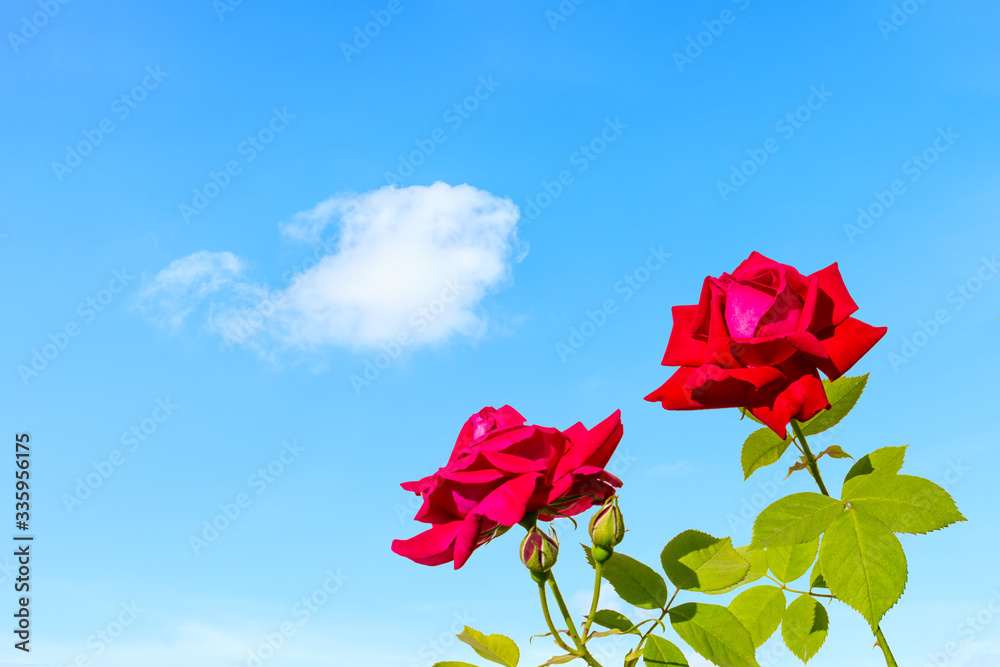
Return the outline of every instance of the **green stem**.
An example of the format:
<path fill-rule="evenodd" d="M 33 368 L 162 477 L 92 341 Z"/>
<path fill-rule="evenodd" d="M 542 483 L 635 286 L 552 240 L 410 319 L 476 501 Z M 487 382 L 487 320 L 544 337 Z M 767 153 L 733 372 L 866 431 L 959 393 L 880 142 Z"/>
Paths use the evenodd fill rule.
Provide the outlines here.
<path fill-rule="evenodd" d="M 817 460 L 811 451 L 798 423 L 794 420 L 791 420 L 791 424 L 794 434 L 801 444 L 802 450 L 809 468 L 810 472 L 824 495 L 829 496 L 830 495 L 821 477 L 818 465 Z"/>
<path fill-rule="evenodd" d="M 821 492 L 825 495 L 829 497 L 830 495 L 821 477 L 817 461 L 812 453 L 797 421 L 791 419 L 791 425 L 796 437 L 800 442 L 810 470 Z M 898 667 L 880 627 L 881 626 L 877 626 L 875 632 L 878 643 L 883 652 L 886 661 L 887 667 Z"/>
<path fill-rule="evenodd" d="M 810 591 L 803 591 L 790 588 L 784 583 L 768 574 L 766 577 L 777 584 L 783 590 L 795 594 L 805 594 L 816 597 L 828 598 L 834 600 L 838 600 L 834 595 L 817 593 Z"/>
<path fill-rule="evenodd" d="M 656 623 L 653 623 L 647 631 L 641 636 L 636 649 L 637 651 L 641 650 L 648 637 L 662 621 L 668 613 L 672 604 L 680 590 L 678 587 L 663 609 L 661 615 Z"/>
<path fill-rule="evenodd" d="M 576 654 L 562 639 L 552 620 L 548 604 L 544 581 L 539 581 L 538 583 L 540 600 L 543 613 L 548 627 L 553 636 L 555 641 L 561 648 L 569 653 Z"/>
<path fill-rule="evenodd" d="M 602 583 L 602 577 L 603 563 L 599 562 L 595 562 L 595 580 L 593 596 L 591 607 L 583 631 L 583 640 L 586 641 L 598 609 L 600 592 Z"/>
<path fill-rule="evenodd" d="M 877 627 L 875 635 L 878 641 L 878 644 L 882 650 L 886 661 L 887 667 L 898 667 L 897 663 L 890 650 L 883 633 L 882 632 L 880 627 Z"/>
<path fill-rule="evenodd" d="M 602 667 L 590 653 L 582 642 L 579 634 L 575 627 L 571 615 L 555 580 L 554 576 L 550 571 L 548 579 L 548 582 L 565 621 L 566 621 L 569 633 L 578 648 L 578 651 L 570 651 L 585 660 L 592 667 Z"/>
<path fill-rule="evenodd" d="M 655 630 L 659 623 L 661 623 L 666 616 L 670 608 L 664 608 L 656 623 L 653 623 L 647 631 L 642 635 L 636 648 L 637 651 L 641 650 L 649 635 Z"/>

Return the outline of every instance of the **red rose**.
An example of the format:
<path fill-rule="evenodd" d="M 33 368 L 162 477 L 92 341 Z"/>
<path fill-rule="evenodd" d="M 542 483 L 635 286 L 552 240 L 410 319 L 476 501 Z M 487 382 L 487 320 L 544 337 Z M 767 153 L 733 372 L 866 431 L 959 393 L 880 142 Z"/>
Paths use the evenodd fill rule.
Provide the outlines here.
<path fill-rule="evenodd" d="M 623 429 L 619 410 L 589 431 L 579 422 L 565 431 L 525 424 L 526 420 L 513 408 L 505 406 L 497 410 L 489 406 L 471 417 L 462 428 L 448 463 L 434 474 L 419 481 L 404 483 L 402 487 L 423 497 L 424 501 L 415 518 L 419 521 L 432 524 L 431 528 L 408 540 L 395 540 L 392 545 L 393 552 L 425 565 L 438 565 L 454 560 L 456 569 L 464 565 L 473 551 L 524 519 L 526 514 L 537 511 L 542 521 L 578 514 L 595 505 L 601 505 L 622 482 L 604 469 L 622 438 Z"/>
<path fill-rule="evenodd" d="M 884 327 L 873 327 L 850 316 L 858 309 L 843 282 L 836 263 L 805 277 L 792 267 L 772 261 L 755 251 L 731 274 L 706 278 L 698 305 L 672 307 L 674 324 L 662 364 L 680 367 L 665 384 L 645 398 L 662 404 L 663 408 L 678 410 L 732 407 L 745 408 L 784 439 L 789 420 L 805 421 L 830 407 L 818 371 L 835 380 L 849 370 L 888 330 Z"/>

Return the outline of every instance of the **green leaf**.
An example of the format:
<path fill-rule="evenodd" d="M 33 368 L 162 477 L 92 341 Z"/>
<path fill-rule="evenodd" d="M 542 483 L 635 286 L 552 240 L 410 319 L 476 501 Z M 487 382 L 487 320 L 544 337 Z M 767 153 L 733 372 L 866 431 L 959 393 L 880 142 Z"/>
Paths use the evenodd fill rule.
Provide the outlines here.
<path fill-rule="evenodd" d="M 844 500 L 850 502 L 852 508 L 879 519 L 895 532 L 922 534 L 965 520 L 952 498 L 943 488 L 923 478 L 903 475 L 861 477 L 848 487 Z"/>
<path fill-rule="evenodd" d="M 851 486 L 861 482 L 866 475 L 879 476 L 894 475 L 900 472 L 903 465 L 906 451 L 906 446 L 900 447 L 889 447 L 881 448 L 859 459 L 851 468 L 844 479 L 843 494 L 847 494 Z"/>
<path fill-rule="evenodd" d="M 637 607 L 647 609 L 661 609 L 666 605 L 668 597 L 666 584 L 661 576 L 652 569 L 638 561 L 616 551 L 609 560 L 605 562 L 602 571 L 602 578 L 608 581 L 623 600 Z M 589 564 L 594 568 L 594 561 L 589 547 L 583 545 Z"/>
<path fill-rule="evenodd" d="M 890 528 L 876 518 L 855 510 L 845 510 L 827 529 L 820 548 L 819 566 L 831 592 L 838 598 L 861 613 L 875 631 L 881 618 L 898 600 L 904 591 L 907 578 L 906 559 L 902 547 Z"/>
<path fill-rule="evenodd" d="M 737 618 L 725 607 L 700 603 L 686 603 L 670 609 L 670 618 L 672 626 L 679 636 L 704 658 L 718 665 L 729 667 L 759 667 L 755 657 L 755 650 L 752 638 L 749 632 Z"/>
<path fill-rule="evenodd" d="M 829 589 L 829 587 L 826 583 L 819 566 L 818 560 L 814 566 L 809 578 L 810 580 L 810 588 L 818 588 Z"/>
<path fill-rule="evenodd" d="M 448 661 L 444 662 L 435 663 L 434 667 L 478 667 L 467 662 Z"/>
<path fill-rule="evenodd" d="M 785 478 L 786 480 L 795 472 L 809 469 L 808 468 L 808 464 L 803 455 L 798 461 L 789 468 Z"/>
<path fill-rule="evenodd" d="M 724 594 L 744 585 L 758 580 L 764 577 L 767 573 L 767 556 L 765 550 L 751 550 L 749 546 L 736 547 L 736 552 L 742 557 L 750 563 L 750 568 L 741 580 L 731 586 L 709 593 L 713 595 Z"/>
<path fill-rule="evenodd" d="M 780 499 L 764 509 L 755 521 L 751 546 L 757 548 L 776 546 L 787 546 L 810 542 L 820 535 L 834 518 L 843 510 L 843 505 L 840 501 L 818 493 L 797 493 Z"/>
<path fill-rule="evenodd" d="M 625 634 L 627 634 L 617 629 L 610 629 L 612 630 L 600 631 L 593 631 L 589 634 L 589 638 L 601 638 L 611 636 L 619 636 Z"/>
<path fill-rule="evenodd" d="M 766 585 L 751 588 L 743 592 L 730 603 L 728 608 L 732 613 L 750 633 L 755 648 L 759 647 L 765 643 L 778 628 L 785 610 L 785 597 L 782 589 L 772 586 Z"/>
<path fill-rule="evenodd" d="M 641 634 L 638 629 L 635 629 L 635 624 L 625 616 L 617 611 L 609 610 L 600 610 L 595 614 L 594 623 L 606 628 L 619 630 L 624 633 Z"/>
<path fill-rule="evenodd" d="M 829 621 L 826 609 L 810 595 L 804 593 L 789 605 L 782 619 L 782 636 L 787 647 L 801 660 L 806 663 L 815 655 L 825 642 L 828 633 Z"/>
<path fill-rule="evenodd" d="M 571 654 L 567 654 L 565 655 L 557 656 L 550 659 L 542 666 L 546 667 L 550 665 L 561 664 L 567 663 L 577 659 L 579 657 Z"/>
<path fill-rule="evenodd" d="M 783 440 L 769 428 L 764 428 L 753 432 L 746 440 L 743 446 L 741 458 L 745 479 L 749 478 L 753 472 L 760 468 L 777 462 L 793 441 L 790 437 Z"/>
<path fill-rule="evenodd" d="M 457 636 L 460 640 L 472 647 L 475 652 L 483 658 L 507 667 L 516 667 L 520 657 L 519 650 L 515 642 L 506 636 L 495 634 L 487 636 L 467 626 Z"/>
<path fill-rule="evenodd" d="M 819 546 L 819 537 L 811 542 L 797 545 L 777 547 L 768 547 L 767 552 L 768 567 L 778 580 L 786 584 L 796 580 L 807 572 L 816 559 Z"/>
<path fill-rule="evenodd" d="M 643 649 L 643 659 L 645 664 L 650 667 L 688 667 L 689 664 L 682 652 L 672 643 L 665 639 L 654 635 L 650 635 Z"/>
<path fill-rule="evenodd" d="M 661 563 L 669 579 L 680 589 L 701 592 L 717 591 L 732 586 L 742 580 L 749 570 L 751 564 L 733 548 L 730 538 L 720 539 L 696 530 L 689 530 L 680 534 L 667 544 L 661 554 Z"/>
<path fill-rule="evenodd" d="M 737 552 L 750 563 L 750 568 L 741 583 L 749 583 L 762 578 L 766 575 L 767 569 L 767 560 L 766 553 L 762 550 L 755 550 L 748 546 L 736 547 Z"/>
<path fill-rule="evenodd" d="M 816 456 L 817 460 L 825 455 L 835 459 L 844 459 L 849 458 L 853 459 L 854 457 L 847 453 L 838 445 L 833 445 L 822 451 Z"/>
<path fill-rule="evenodd" d="M 868 374 L 857 377 L 842 377 L 834 381 L 824 380 L 823 384 L 828 399 L 831 405 L 830 409 L 822 411 L 814 417 L 801 425 L 803 435 L 812 435 L 830 429 L 842 420 L 853 408 L 859 399 L 864 389 L 868 379 Z"/>

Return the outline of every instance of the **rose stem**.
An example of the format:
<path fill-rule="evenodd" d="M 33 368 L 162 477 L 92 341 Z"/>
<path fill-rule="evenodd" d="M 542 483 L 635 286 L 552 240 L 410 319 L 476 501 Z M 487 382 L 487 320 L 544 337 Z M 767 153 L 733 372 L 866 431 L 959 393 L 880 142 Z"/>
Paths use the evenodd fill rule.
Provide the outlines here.
<path fill-rule="evenodd" d="M 599 599 L 602 582 L 602 577 L 603 563 L 595 561 L 595 582 L 592 602 L 590 612 L 588 616 L 584 627 L 583 636 L 584 641 L 586 641 L 597 611 L 599 604 Z"/>
<path fill-rule="evenodd" d="M 878 645 L 882 650 L 888 667 L 898 667 L 895 659 L 890 649 L 879 625 L 876 629 L 875 635 L 878 641 Z"/>
<path fill-rule="evenodd" d="M 803 451 L 809 470 L 819 487 L 823 495 L 830 496 L 830 495 L 821 477 L 818 465 L 817 460 L 811 451 L 805 438 L 797 421 L 791 419 L 791 425 L 794 433 L 802 446 Z"/>
<path fill-rule="evenodd" d="M 569 633 L 582 654 L 581 656 L 587 663 L 593 667 L 602 667 L 588 651 L 582 642 L 555 579 L 554 574 L 550 571 L 548 582 L 562 614 L 567 624 Z"/>
<path fill-rule="evenodd" d="M 538 581 L 539 592 L 541 605 L 546 622 L 553 636 L 555 641 L 561 648 L 569 653 L 575 653 L 562 639 L 552 620 L 549 609 L 544 581 Z"/>

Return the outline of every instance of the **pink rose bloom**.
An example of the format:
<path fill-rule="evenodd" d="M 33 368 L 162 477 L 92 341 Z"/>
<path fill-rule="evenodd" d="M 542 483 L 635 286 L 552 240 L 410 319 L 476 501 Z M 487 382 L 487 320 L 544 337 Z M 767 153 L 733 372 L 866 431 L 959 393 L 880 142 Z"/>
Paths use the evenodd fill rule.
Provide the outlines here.
<path fill-rule="evenodd" d="M 835 263 L 806 277 L 793 267 L 773 261 L 755 251 L 730 274 L 705 278 L 699 304 L 672 307 L 674 325 L 661 365 L 679 367 L 664 385 L 647 396 L 646 400 L 660 402 L 665 409 L 680 410 L 734 407 L 745 408 L 784 439 L 790 419 L 805 422 L 830 405 L 818 372 L 834 380 L 842 376 L 881 339 L 888 329 L 869 325 L 850 316 L 859 309 L 851 297 Z"/>
<path fill-rule="evenodd" d="M 408 540 L 394 540 L 392 551 L 424 565 L 438 565 L 452 561 L 456 570 L 464 565 L 474 550 L 523 520 L 528 513 L 537 512 L 540 520 L 549 521 L 562 516 L 573 516 L 602 503 L 621 486 L 621 481 L 604 469 L 621 439 L 623 431 L 619 410 L 589 431 L 579 422 L 565 431 L 527 424 L 525 418 L 508 405 L 497 410 L 489 406 L 471 417 L 462 428 L 448 463 L 433 474 L 419 481 L 404 483 L 402 487 L 423 497 L 424 501 L 415 519 L 432 525 L 429 529 Z"/>

